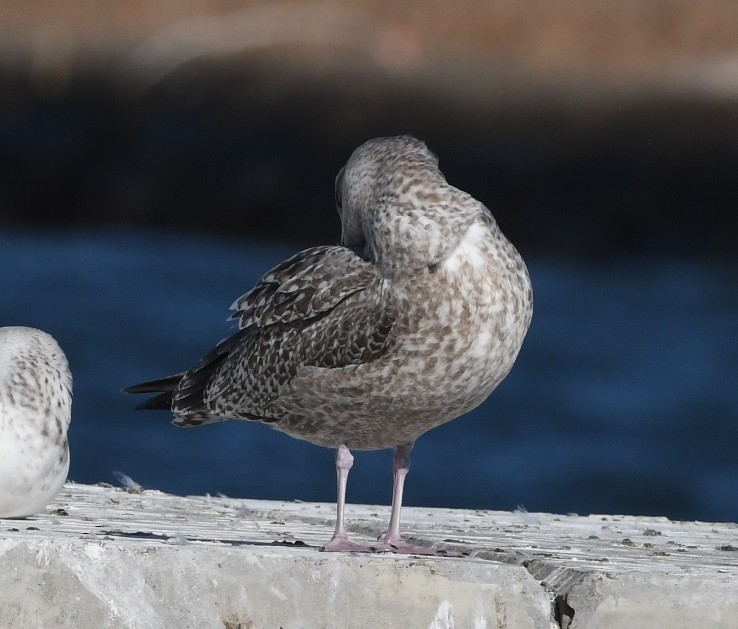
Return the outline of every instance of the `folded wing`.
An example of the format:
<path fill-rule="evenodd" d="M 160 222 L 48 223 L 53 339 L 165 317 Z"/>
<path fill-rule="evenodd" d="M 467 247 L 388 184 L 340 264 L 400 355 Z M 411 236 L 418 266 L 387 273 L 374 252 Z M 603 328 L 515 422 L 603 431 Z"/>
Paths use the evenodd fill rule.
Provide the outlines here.
<path fill-rule="evenodd" d="M 391 348 L 396 315 L 394 304 L 386 300 L 381 278 L 374 266 L 349 249 L 338 246 L 325 246 L 308 249 L 295 255 L 268 272 L 251 291 L 234 302 L 231 319 L 239 321 L 239 332 L 221 342 L 190 371 L 160 380 L 167 385 L 159 390 L 147 383 L 129 388 L 130 392 L 161 392 L 145 404 L 143 408 L 162 408 L 170 401 L 177 425 L 197 425 L 229 418 L 255 419 L 270 422 L 278 421 L 282 415 L 276 404 L 281 393 L 289 390 L 292 381 L 303 366 L 338 369 L 375 360 Z"/>

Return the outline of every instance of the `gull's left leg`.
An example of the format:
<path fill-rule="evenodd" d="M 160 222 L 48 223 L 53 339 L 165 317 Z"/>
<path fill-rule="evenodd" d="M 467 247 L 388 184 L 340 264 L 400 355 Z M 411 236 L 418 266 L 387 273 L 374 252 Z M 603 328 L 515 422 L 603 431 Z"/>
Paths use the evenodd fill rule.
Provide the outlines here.
<path fill-rule="evenodd" d="M 413 447 L 414 443 L 400 445 L 396 448 L 393 463 L 393 497 L 389 527 L 382 543 L 375 548 L 379 552 L 395 552 L 425 555 L 442 555 L 449 554 L 442 551 L 437 551 L 432 548 L 411 544 L 403 541 L 400 534 L 400 514 L 402 505 L 404 482 L 410 467 L 410 453 Z"/>

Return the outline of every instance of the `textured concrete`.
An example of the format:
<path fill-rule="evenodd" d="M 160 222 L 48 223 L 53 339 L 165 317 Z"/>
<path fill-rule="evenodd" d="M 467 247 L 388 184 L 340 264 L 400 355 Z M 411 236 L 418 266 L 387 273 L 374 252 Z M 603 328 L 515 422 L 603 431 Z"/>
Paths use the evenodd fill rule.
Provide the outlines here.
<path fill-rule="evenodd" d="M 528 628 L 738 627 L 738 525 L 729 524 L 681 523 L 659 518 L 559 515 L 411 508 L 404 512 L 405 528 L 417 540 L 469 554 L 460 558 L 318 553 L 317 547 L 330 537 L 334 505 L 272 502 L 204 497 L 181 498 L 154 491 L 133 492 L 102 486 L 67 485 L 47 513 L 25 520 L 0 520 L 0 627 L 147 627 L 302 628 L 319 627 Z M 357 537 L 372 541 L 381 532 L 388 516 L 387 507 L 349 506 L 348 523 Z"/>

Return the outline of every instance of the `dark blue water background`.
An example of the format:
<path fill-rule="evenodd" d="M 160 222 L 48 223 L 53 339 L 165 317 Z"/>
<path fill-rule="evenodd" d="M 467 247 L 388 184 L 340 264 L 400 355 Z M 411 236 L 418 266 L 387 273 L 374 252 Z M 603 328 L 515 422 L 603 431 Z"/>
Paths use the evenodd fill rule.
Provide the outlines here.
<path fill-rule="evenodd" d="M 532 511 L 656 514 L 685 519 L 738 521 L 738 266 L 722 262 L 621 257 L 594 264 L 577 264 L 527 255 L 536 299 L 534 322 L 514 370 L 490 399 L 477 410 L 422 437 L 417 444 L 406 491 L 406 505 L 509 509 L 522 505 Z M 226 308 L 269 268 L 298 249 L 294 246 L 140 231 L 70 232 L 11 232 L 0 235 L 0 325 L 33 325 L 56 336 L 70 360 L 75 382 L 70 479 L 80 482 L 117 482 L 113 471 L 120 470 L 144 486 L 181 494 L 221 493 L 236 497 L 333 501 L 336 495 L 332 452 L 294 439 L 254 422 L 231 422 L 189 430 L 173 428 L 166 413 L 134 412 L 135 399 L 120 392 L 121 387 L 188 368 L 232 329 Z M 357 453 L 348 489 L 350 501 L 387 504 L 391 496 L 391 452 Z"/>

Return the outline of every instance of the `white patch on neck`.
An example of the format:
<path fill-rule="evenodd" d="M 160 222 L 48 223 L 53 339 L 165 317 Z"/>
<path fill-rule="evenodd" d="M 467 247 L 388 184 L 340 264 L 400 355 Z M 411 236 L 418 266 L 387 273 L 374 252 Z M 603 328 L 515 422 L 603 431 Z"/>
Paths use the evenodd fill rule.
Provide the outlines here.
<path fill-rule="evenodd" d="M 486 230 L 481 224 L 475 223 L 468 230 L 459 244 L 444 262 L 441 268 L 450 273 L 454 273 L 459 271 L 463 263 L 467 263 L 476 271 L 483 269 L 486 264 L 485 258 L 482 252 L 480 245 L 485 239 L 488 234 Z"/>

